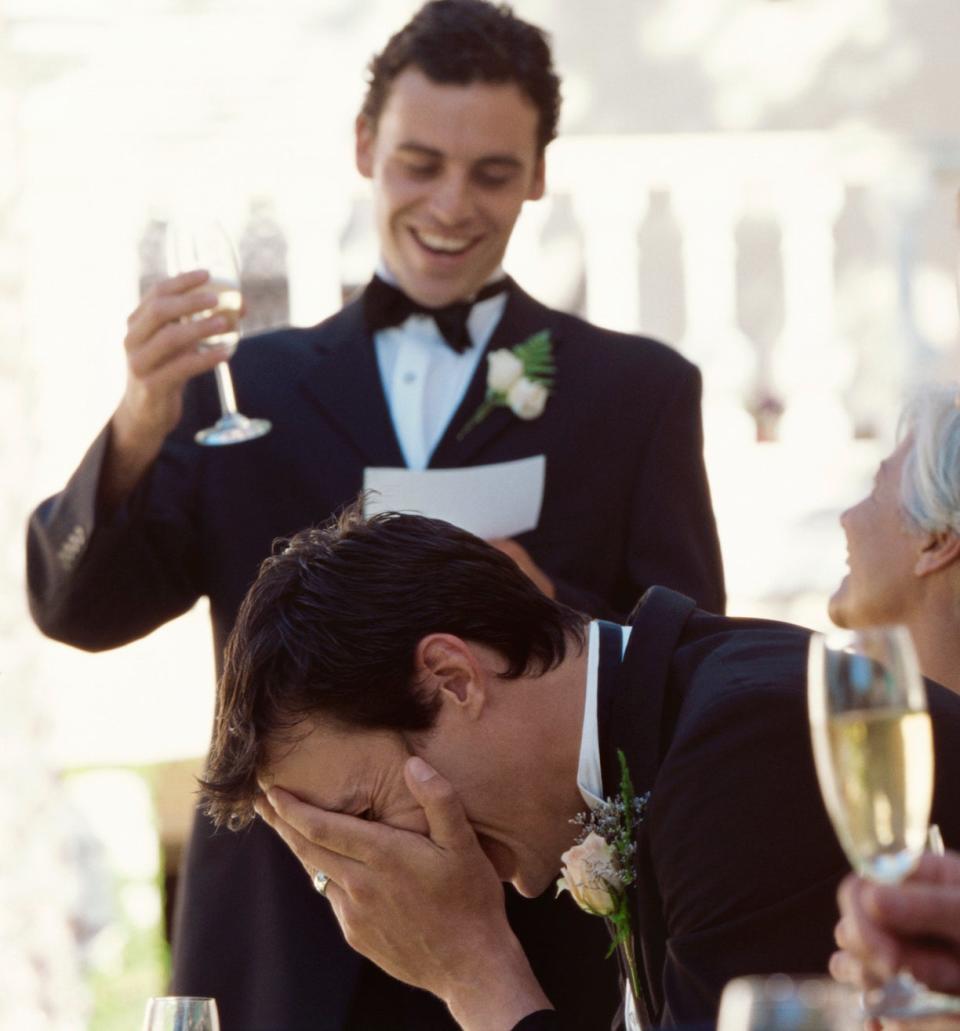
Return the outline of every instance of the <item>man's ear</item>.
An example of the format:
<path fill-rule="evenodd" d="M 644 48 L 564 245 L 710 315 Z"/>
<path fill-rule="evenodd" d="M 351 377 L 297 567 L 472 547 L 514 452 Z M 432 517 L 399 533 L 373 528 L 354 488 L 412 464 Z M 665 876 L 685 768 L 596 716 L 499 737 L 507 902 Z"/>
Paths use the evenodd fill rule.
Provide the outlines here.
<path fill-rule="evenodd" d="M 960 535 L 948 530 L 935 533 L 926 534 L 914 571 L 916 576 L 925 576 L 942 570 L 960 559 Z"/>
<path fill-rule="evenodd" d="M 449 705 L 466 715 L 475 717 L 482 711 L 486 698 L 483 669 L 477 657 L 467 643 L 453 634 L 429 634 L 419 642 L 415 652 L 415 672 L 419 684 L 432 695 L 439 694 L 443 705 Z"/>
<path fill-rule="evenodd" d="M 362 113 L 357 116 L 355 123 L 355 161 L 357 169 L 364 178 L 371 178 L 373 174 L 373 155 L 375 139 L 375 128 L 367 116 Z"/>

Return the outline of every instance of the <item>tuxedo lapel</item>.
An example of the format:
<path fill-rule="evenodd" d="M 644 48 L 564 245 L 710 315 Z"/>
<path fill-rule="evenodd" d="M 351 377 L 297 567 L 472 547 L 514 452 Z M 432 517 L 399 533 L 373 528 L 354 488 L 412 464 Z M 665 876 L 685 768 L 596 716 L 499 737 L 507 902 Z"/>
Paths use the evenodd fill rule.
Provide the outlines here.
<path fill-rule="evenodd" d="M 666 695 L 672 654 L 695 603 L 691 599 L 661 587 L 654 587 L 647 591 L 631 618 L 632 632 L 623 660 L 613 676 L 602 677 L 598 686 L 598 725 L 605 795 L 612 796 L 619 791 L 618 751 L 623 751 L 637 798 L 654 790 L 658 769 L 670 742 L 679 701 Z M 636 826 L 636 879 L 631 889 L 633 925 L 641 985 L 640 1016 L 646 1028 L 658 1023 L 663 1003 L 661 985 L 665 956 L 665 927 L 658 887 L 650 856 L 645 821 Z"/>
<path fill-rule="evenodd" d="M 314 368 L 301 384 L 305 395 L 356 445 L 366 464 L 401 467 L 405 464 L 387 404 L 372 339 L 365 326 L 361 300 L 355 300 L 323 327 L 314 345 L 316 358 Z"/>
<path fill-rule="evenodd" d="M 485 357 L 480 362 L 461 403 L 449 423 L 430 460 L 430 467 L 447 468 L 469 465 L 482 448 L 516 421 L 518 417 L 507 407 L 495 407 L 480 423 L 472 428 L 460 440 L 457 436 L 485 400 L 488 364 Z M 486 355 L 500 348 L 511 348 L 541 330 L 552 328 L 553 316 L 549 310 L 512 283 L 505 310 L 486 348 Z M 555 355 L 557 350 L 558 341 L 552 336 Z"/>

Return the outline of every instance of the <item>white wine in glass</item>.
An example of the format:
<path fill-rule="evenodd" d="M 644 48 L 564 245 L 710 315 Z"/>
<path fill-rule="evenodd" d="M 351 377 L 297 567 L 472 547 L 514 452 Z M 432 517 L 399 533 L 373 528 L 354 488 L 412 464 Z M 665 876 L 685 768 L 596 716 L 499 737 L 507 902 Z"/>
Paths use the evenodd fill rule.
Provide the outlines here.
<path fill-rule="evenodd" d="M 215 293 L 217 300 L 215 306 L 191 316 L 195 321 L 223 313 L 231 319 L 231 325 L 223 332 L 202 340 L 198 346 L 202 349 L 217 347 L 225 349 L 229 358 L 235 350 L 240 336 L 238 325 L 242 302 L 238 263 L 229 236 L 217 221 L 179 216 L 167 224 L 166 235 L 167 269 L 170 276 L 197 269 L 206 269 L 210 278 L 198 287 L 198 291 Z M 227 445 L 255 439 L 267 433 L 272 428 L 269 420 L 248 418 L 238 411 L 231 374 L 226 361 L 215 366 L 214 371 L 221 408 L 221 416 L 213 426 L 200 430 L 194 437 L 202 445 Z"/>
<path fill-rule="evenodd" d="M 882 883 L 898 883 L 915 867 L 927 845 L 934 779 L 933 741 L 925 688 L 910 636 L 905 627 L 893 626 L 814 634 L 810 641 L 808 668 L 808 709 L 815 765 L 825 806 L 840 842 L 854 870 L 863 877 Z M 864 993 L 865 1008 L 869 1016 L 906 1017 L 960 1011 L 960 999 L 931 992 L 903 972 L 881 987 Z"/>
<path fill-rule="evenodd" d="M 214 998 L 178 996 L 150 998 L 147 1003 L 142 1031 L 221 1031 L 216 1003 Z"/>

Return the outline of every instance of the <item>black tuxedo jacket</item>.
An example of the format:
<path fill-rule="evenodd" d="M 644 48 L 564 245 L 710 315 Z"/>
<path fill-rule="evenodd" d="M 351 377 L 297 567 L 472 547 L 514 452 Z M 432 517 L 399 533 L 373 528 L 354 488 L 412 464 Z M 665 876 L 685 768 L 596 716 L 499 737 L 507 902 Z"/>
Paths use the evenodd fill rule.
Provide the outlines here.
<path fill-rule="evenodd" d="M 633 897 L 648 1026 L 672 1027 L 714 1018 L 723 984 L 735 976 L 775 972 L 824 974 L 833 946 L 832 932 L 837 919 L 836 886 L 849 869 L 822 804 L 810 744 L 805 697 L 807 631 L 787 624 L 720 617 L 695 610 L 692 601 L 658 587 L 648 592 L 635 614 L 630 642 L 614 683 L 601 682 L 598 716 L 605 791 L 619 791 L 618 747 L 626 755 L 637 794 L 652 792 L 646 818 L 637 831 L 638 882 Z M 939 825 L 949 848 L 960 844 L 960 697 L 932 682 L 927 686 L 936 747 L 936 788 L 932 819 Z"/>
<path fill-rule="evenodd" d="M 274 539 L 319 522 L 357 496 L 365 467 L 403 465 L 359 301 L 314 328 L 277 331 L 242 342 L 231 364 L 242 411 L 273 420 L 271 434 L 240 446 L 207 449 L 193 444 L 193 433 L 219 415 L 212 376 L 201 377 L 186 390 L 184 417 L 133 496 L 117 512 L 103 512 L 96 503 L 107 431 L 100 435 L 63 492 L 41 504 L 31 519 L 28 537 L 28 577 L 33 617 L 48 635 L 90 650 L 108 649 L 138 638 L 208 596 L 218 658 L 241 600 Z M 707 608 L 723 609 L 724 595 L 720 556 L 703 464 L 697 369 L 674 352 L 654 341 L 607 332 L 543 306 L 516 289 L 488 347 L 510 347 L 543 328 L 552 331 L 557 369 L 556 388 L 541 417 L 526 423 L 500 408 L 458 442 L 455 434 L 479 405 L 486 390 L 484 361 L 430 462 L 433 467 L 465 466 L 546 454 L 545 502 L 539 527 L 520 540 L 557 584 L 560 600 L 596 615 L 626 613 L 645 586 L 663 582 L 694 596 Z M 348 950 L 330 913 L 282 842 L 258 821 L 244 834 L 215 833 L 202 817 L 195 826 L 180 887 L 174 954 L 174 990 L 218 997 L 223 1025 L 232 1031 L 449 1026 L 449 1019 L 431 1001 L 388 980 Z M 525 904 L 508 891 L 514 924 L 550 996 L 569 1013 L 570 1027 L 606 1026 L 616 995 L 614 964 L 602 962 L 605 938 L 599 922 L 544 900 Z"/>

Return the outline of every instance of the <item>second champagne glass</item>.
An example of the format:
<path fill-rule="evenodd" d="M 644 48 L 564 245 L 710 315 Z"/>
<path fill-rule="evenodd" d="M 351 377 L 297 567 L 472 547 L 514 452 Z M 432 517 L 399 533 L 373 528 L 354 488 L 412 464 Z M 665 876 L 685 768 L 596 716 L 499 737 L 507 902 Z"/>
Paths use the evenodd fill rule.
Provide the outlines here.
<path fill-rule="evenodd" d="M 793 977 L 783 974 L 765 976 L 740 977 L 728 982 L 721 995 L 716 1031 L 831 1031 L 863 1031 L 863 1024 L 856 992 L 827 978 Z"/>
<path fill-rule="evenodd" d="M 934 778 L 933 742 L 924 684 L 908 630 L 895 626 L 817 634 L 811 637 L 808 670 L 808 708 L 815 764 L 824 803 L 841 844 L 856 873 L 880 883 L 898 883 L 915 867 L 927 844 Z M 960 1011 L 960 999 L 933 993 L 904 973 L 864 995 L 865 1008 L 870 1016 L 905 1017 Z"/>
<path fill-rule="evenodd" d="M 214 999 L 204 997 L 171 996 L 150 998 L 147 1003 L 142 1031 L 220 1031 L 220 1027 L 217 1007 Z"/>
<path fill-rule="evenodd" d="M 217 294 L 216 308 L 194 314 L 193 319 L 205 318 L 221 312 L 237 317 L 242 305 L 238 263 L 229 237 L 218 222 L 178 216 L 167 225 L 167 266 L 170 276 L 197 269 L 207 269 L 211 278 L 196 289 Z M 238 412 L 233 383 L 228 364 L 221 361 L 214 369 L 222 415 L 214 425 L 201 430 L 194 437 L 202 445 L 228 445 L 258 438 L 271 430 L 271 423 L 264 419 L 251 419 Z M 225 347 L 231 356 L 239 341 L 239 329 L 231 328 L 226 331 L 201 341 L 200 348 Z"/>

